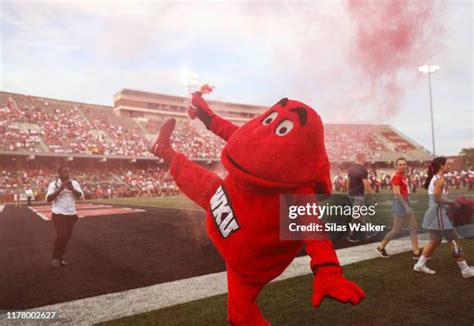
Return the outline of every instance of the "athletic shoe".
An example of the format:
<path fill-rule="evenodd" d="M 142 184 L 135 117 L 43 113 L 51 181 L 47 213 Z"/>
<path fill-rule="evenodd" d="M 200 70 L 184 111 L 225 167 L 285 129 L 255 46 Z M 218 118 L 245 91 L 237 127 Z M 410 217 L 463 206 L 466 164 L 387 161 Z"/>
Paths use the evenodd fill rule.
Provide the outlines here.
<path fill-rule="evenodd" d="M 469 267 L 469 268 L 462 271 L 462 277 L 465 278 L 469 278 L 474 277 L 474 267 Z"/>
<path fill-rule="evenodd" d="M 149 146 L 149 152 L 157 156 L 161 147 L 171 147 L 170 137 L 174 129 L 176 124 L 176 120 L 174 118 L 170 118 L 165 120 L 162 124 L 159 132 L 152 141 Z"/>
<path fill-rule="evenodd" d="M 378 246 L 376 249 L 378 254 L 379 254 L 380 257 L 384 258 L 388 258 L 391 256 L 389 255 L 388 255 L 385 249 L 384 247 L 384 249 L 380 249 Z"/>
<path fill-rule="evenodd" d="M 352 243 L 357 243 L 361 241 L 361 240 L 356 239 L 352 237 L 348 237 L 347 240 Z"/>
<path fill-rule="evenodd" d="M 61 260 L 61 265 L 70 265 L 70 263 L 63 260 Z"/>
<path fill-rule="evenodd" d="M 423 250 L 421 249 L 420 248 L 418 254 L 413 254 L 413 260 L 417 260 L 419 259 L 421 255 Z"/>
<path fill-rule="evenodd" d="M 422 272 L 428 274 L 434 274 L 437 273 L 433 270 L 432 270 L 425 265 L 421 265 L 415 264 L 413 268 L 414 271 L 418 272 Z"/>
<path fill-rule="evenodd" d="M 51 265 L 54 267 L 61 267 L 61 263 L 59 259 L 53 259 Z"/>

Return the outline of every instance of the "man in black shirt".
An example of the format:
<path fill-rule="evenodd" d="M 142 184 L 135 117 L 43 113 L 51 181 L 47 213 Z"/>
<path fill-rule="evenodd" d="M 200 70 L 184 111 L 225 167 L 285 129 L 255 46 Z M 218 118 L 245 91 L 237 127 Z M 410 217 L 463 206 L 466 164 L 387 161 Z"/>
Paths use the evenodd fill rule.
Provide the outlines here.
<path fill-rule="evenodd" d="M 365 201 L 364 197 L 365 193 L 372 195 L 374 192 L 372 188 L 368 179 L 368 172 L 365 166 L 365 155 L 362 153 L 358 153 L 356 156 L 356 163 L 349 169 L 348 174 L 347 184 L 348 194 L 350 198 L 353 207 L 360 206 L 365 206 Z M 367 223 L 367 215 L 362 215 L 358 218 L 353 218 L 352 223 Z M 361 239 L 356 239 L 353 231 L 351 231 L 348 236 L 348 240 L 352 242 L 359 242 Z M 369 236 L 368 234 L 364 234 L 363 239 L 366 240 Z"/>

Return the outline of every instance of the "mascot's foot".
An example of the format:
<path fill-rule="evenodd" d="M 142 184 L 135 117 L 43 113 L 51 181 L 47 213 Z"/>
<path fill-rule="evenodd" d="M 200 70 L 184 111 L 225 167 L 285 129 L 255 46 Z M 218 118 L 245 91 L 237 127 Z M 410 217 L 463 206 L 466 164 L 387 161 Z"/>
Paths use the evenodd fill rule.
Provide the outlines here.
<path fill-rule="evenodd" d="M 171 161 L 173 157 L 174 157 L 176 153 L 173 149 L 171 145 L 171 135 L 174 129 L 177 121 L 173 118 L 169 118 L 164 121 L 157 136 L 153 140 L 151 144 L 149 151 L 156 156 L 161 157 L 167 161 Z"/>

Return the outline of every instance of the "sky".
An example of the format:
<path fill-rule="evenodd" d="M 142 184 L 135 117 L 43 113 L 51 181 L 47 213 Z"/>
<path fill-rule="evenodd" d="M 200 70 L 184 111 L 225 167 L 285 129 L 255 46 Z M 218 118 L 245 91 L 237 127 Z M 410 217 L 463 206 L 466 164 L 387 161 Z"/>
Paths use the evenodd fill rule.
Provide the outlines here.
<path fill-rule="evenodd" d="M 455 155 L 463 148 L 473 146 L 473 5 L 471 1 L 346 0 L 342 1 L 264 1 L 204 2 L 146 1 L 142 2 L 104 1 L 11 2 L 0 0 L 0 90 L 5 91 L 90 103 L 113 105 L 113 95 L 124 88 L 187 96 L 187 88 L 180 80 L 180 71 L 184 68 L 199 73 L 199 82 L 214 84 L 217 88 L 207 98 L 231 102 L 270 106 L 283 97 L 300 100 L 314 108 L 326 123 L 377 123 L 390 124 L 424 147 L 431 150 L 431 133 L 428 76 L 417 71 L 419 66 L 425 64 L 439 64 L 440 70 L 431 75 L 436 145 L 436 154 Z"/>

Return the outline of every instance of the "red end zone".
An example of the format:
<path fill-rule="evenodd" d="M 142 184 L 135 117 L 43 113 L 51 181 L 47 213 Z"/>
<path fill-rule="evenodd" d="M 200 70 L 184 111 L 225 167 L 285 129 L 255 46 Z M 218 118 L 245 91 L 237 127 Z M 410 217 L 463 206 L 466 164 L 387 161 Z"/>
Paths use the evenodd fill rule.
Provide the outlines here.
<path fill-rule="evenodd" d="M 145 210 L 126 207 L 115 207 L 111 205 L 105 205 L 86 203 L 81 203 L 76 205 L 77 214 L 79 218 L 94 216 L 111 215 L 123 214 L 140 212 L 144 212 Z M 51 220 L 51 205 L 42 205 L 38 206 L 28 207 L 41 218 L 47 221 Z"/>

